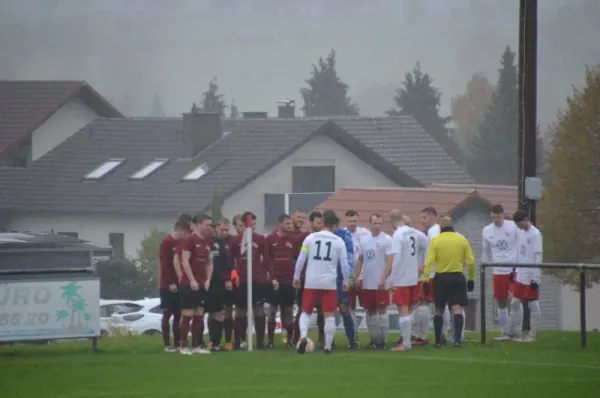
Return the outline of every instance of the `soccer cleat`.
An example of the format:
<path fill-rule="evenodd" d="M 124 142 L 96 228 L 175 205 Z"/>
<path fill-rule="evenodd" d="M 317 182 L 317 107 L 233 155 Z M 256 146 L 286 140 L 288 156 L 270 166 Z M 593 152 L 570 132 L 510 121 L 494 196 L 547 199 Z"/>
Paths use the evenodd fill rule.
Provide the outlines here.
<path fill-rule="evenodd" d="M 240 348 L 245 348 L 247 347 L 247 343 L 246 341 L 242 341 L 240 344 Z"/>
<path fill-rule="evenodd" d="M 530 334 L 527 335 L 527 336 L 521 339 L 515 341 L 530 343 L 535 342 L 535 336 L 533 336 Z"/>
<path fill-rule="evenodd" d="M 201 339 L 199 347 L 200 347 L 204 349 L 208 348 L 207 347 L 206 343 L 202 340 Z"/>
<path fill-rule="evenodd" d="M 413 342 L 412 340 L 412 345 L 419 346 L 423 346 L 428 344 L 428 341 L 420 338 L 415 338 Z"/>
<path fill-rule="evenodd" d="M 368 345 L 367 348 L 368 349 L 369 349 L 373 350 L 377 348 L 376 344 L 371 341 Z"/>
<path fill-rule="evenodd" d="M 388 348 L 388 347 L 387 343 L 380 343 L 382 344 L 378 344 L 377 343 L 376 348 L 382 350 L 387 350 Z"/>
<path fill-rule="evenodd" d="M 274 343 L 273 342 L 269 342 L 265 345 L 265 349 L 275 349 Z"/>
<path fill-rule="evenodd" d="M 506 334 L 503 334 L 503 335 L 496 337 L 494 337 L 494 340 L 497 341 L 511 341 L 512 339 L 512 337 Z"/>
<path fill-rule="evenodd" d="M 293 342 L 294 341 L 289 340 L 285 343 L 285 347 L 288 348 L 294 348 L 295 346 Z"/>
<path fill-rule="evenodd" d="M 324 350 L 324 354 L 327 355 L 331 354 L 331 351 L 333 350 L 325 348 Z"/>
<path fill-rule="evenodd" d="M 191 350 L 191 351 L 193 355 L 198 355 L 209 354 L 212 352 L 202 347 L 196 347 Z"/>
<path fill-rule="evenodd" d="M 233 349 L 234 348 L 232 343 L 231 342 L 227 342 L 225 345 L 224 349 L 227 351 L 232 351 Z"/>
<path fill-rule="evenodd" d="M 180 349 L 180 354 L 185 355 L 192 355 L 192 351 L 191 349 L 187 347 L 184 347 Z"/>
<path fill-rule="evenodd" d="M 216 344 L 212 344 L 210 350 L 212 352 L 216 352 L 221 351 L 221 349 L 220 345 Z"/>
<path fill-rule="evenodd" d="M 298 345 L 297 350 L 298 353 L 301 354 L 305 354 L 307 345 L 308 345 L 308 342 L 307 338 L 303 338 Z"/>
<path fill-rule="evenodd" d="M 165 347 L 164 348 L 164 352 L 173 353 L 173 352 L 177 352 L 180 350 L 177 347 L 173 346 L 167 346 Z"/>
<path fill-rule="evenodd" d="M 337 347 L 334 341 L 333 341 L 331 346 L 331 350 L 333 350 L 337 348 Z"/>
<path fill-rule="evenodd" d="M 256 347 L 257 350 L 263 350 L 267 347 L 265 347 L 265 343 L 261 341 L 262 342 L 257 342 Z"/>
<path fill-rule="evenodd" d="M 390 350 L 390 351 L 395 352 L 402 352 L 409 351 L 413 348 L 411 346 L 407 346 L 403 344 L 399 344 L 401 345 L 397 345 Z"/>

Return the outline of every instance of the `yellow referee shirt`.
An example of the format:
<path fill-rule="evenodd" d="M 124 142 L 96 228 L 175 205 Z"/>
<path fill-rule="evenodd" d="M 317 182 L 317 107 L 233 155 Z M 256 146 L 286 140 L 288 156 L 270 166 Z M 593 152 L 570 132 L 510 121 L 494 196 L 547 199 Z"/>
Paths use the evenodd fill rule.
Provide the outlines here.
<path fill-rule="evenodd" d="M 474 281 L 475 277 L 475 260 L 472 249 L 467 239 L 459 233 L 449 231 L 443 232 L 432 240 L 428 250 L 426 262 L 423 273 L 423 281 L 428 281 L 429 275 L 434 264 L 435 264 L 435 274 L 448 273 L 462 273 L 464 268 L 465 263 L 468 268 L 468 280 Z"/>

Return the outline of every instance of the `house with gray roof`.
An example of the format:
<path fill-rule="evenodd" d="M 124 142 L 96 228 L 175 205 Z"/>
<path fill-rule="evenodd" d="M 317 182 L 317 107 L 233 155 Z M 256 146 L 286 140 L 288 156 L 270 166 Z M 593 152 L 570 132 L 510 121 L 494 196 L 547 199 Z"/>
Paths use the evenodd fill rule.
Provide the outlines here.
<path fill-rule="evenodd" d="M 306 118 L 285 117 L 269 118 L 263 113 L 247 113 L 237 120 L 222 120 L 217 114 L 203 113 L 193 108 L 181 118 L 137 118 L 99 119 L 89 124 L 26 168 L 16 172 L 0 172 L 0 226 L 5 230 L 31 231 L 52 230 L 100 243 L 111 244 L 117 253 L 135 255 L 141 240 L 154 228 L 169 230 L 178 214 L 209 211 L 213 195 L 218 194 L 223 202 L 222 213 L 229 217 L 247 210 L 253 211 L 259 217 L 258 228 L 264 231 L 274 227 L 278 214 L 298 208 L 310 210 L 342 187 L 419 187 L 437 183 L 472 183 L 470 176 L 409 116 L 386 118 L 358 117 Z"/>
<path fill-rule="evenodd" d="M 73 134 L 97 118 L 116 118 L 124 116 L 90 86 L 82 81 L 22 81 L 0 80 L 0 167 L 24 167 L 42 156 Z"/>

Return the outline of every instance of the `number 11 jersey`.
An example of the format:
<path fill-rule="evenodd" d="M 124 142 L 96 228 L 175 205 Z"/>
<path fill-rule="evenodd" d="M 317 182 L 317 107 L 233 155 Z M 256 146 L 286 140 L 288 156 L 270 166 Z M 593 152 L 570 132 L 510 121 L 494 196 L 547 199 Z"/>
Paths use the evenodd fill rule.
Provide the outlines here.
<path fill-rule="evenodd" d="M 305 288 L 310 289 L 316 289 L 333 290 L 337 289 L 337 267 L 339 262 L 343 270 L 344 269 L 348 270 L 347 253 L 345 242 L 335 234 L 329 231 L 322 231 L 310 234 L 304 241 L 301 250 L 305 252 L 307 257 Z"/>

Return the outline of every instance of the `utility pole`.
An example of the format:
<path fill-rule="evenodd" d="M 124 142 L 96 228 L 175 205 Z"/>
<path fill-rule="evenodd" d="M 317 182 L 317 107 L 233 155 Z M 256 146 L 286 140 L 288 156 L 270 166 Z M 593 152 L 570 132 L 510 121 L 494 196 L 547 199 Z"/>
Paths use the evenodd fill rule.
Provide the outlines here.
<path fill-rule="evenodd" d="M 528 211 L 530 221 L 536 224 L 536 202 L 525 198 L 525 177 L 537 177 L 537 153 L 536 149 L 537 137 L 537 115 L 536 111 L 537 103 L 537 0 L 520 0 L 519 15 L 519 69 L 518 73 L 519 81 L 518 87 L 519 99 L 519 143 L 518 147 L 519 169 L 519 183 L 518 188 L 519 208 Z M 522 328 L 524 332 L 530 330 L 531 313 L 526 301 L 523 301 L 523 321 Z"/>

